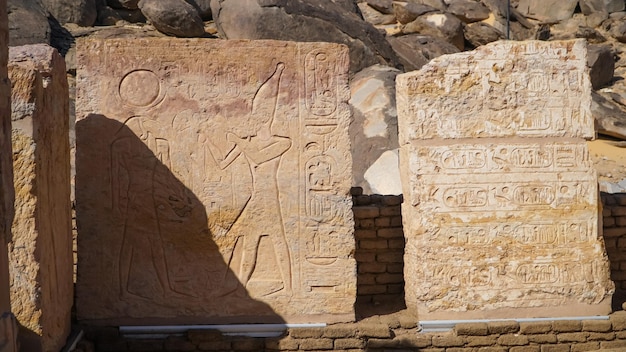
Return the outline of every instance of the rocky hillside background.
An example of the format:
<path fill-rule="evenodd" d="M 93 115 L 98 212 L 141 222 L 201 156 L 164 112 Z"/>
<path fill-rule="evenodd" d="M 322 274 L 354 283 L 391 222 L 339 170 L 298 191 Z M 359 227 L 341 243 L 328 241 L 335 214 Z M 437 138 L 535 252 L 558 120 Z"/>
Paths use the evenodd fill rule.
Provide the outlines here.
<path fill-rule="evenodd" d="M 202 37 L 216 39 L 270 39 L 300 41 L 328 41 L 346 44 L 350 48 L 352 101 L 354 120 L 351 129 L 354 154 L 364 156 L 355 161 L 355 185 L 362 186 L 366 193 L 399 194 L 399 180 L 392 170 L 397 168 L 397 124 L 395 106 L 395 76 L 400 73 L 416 70 L 435 57 L 467 50 L 501 39 L 522 40 L 555 40 L 584 38 L 588 40 L 590 74 L 595 92 L 593 108 L 600 140 L 590 143 L 591 153 L 596 163 L 604 191 L 626 192 L 626 30 L 626 13 L 625 0 L 511 0 L 509 9 L 506 0 L 368 0 L 364 1 L 344 0 L 9 0 L 10 46 L 47 42 L 67 58 L 69 87 L 73 87 L 75 71 L 75 39 L 82 36 L 115 37 Z"/>

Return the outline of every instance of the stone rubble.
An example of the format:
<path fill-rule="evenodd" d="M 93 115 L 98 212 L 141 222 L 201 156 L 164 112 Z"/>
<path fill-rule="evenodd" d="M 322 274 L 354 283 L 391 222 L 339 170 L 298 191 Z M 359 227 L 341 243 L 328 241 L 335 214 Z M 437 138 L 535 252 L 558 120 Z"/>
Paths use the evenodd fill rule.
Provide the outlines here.
<path fill-rule="evenodd" d="M 401 189 L 397 161 L 397 150 L 398 146 L 397 133 L 397 113 L 395 107 L 395 78 L 401 71 L 387 66 L 375 65 L 363 70 L 354 76 L 351 82 L 351 98 L 349 102 L 352 107 L 353 121 L 350 127 L 352 145 L 352 154 L 361 156 L 353 163 L 353 186 L 362 187 L 366 194 L 401 194 Z"/>

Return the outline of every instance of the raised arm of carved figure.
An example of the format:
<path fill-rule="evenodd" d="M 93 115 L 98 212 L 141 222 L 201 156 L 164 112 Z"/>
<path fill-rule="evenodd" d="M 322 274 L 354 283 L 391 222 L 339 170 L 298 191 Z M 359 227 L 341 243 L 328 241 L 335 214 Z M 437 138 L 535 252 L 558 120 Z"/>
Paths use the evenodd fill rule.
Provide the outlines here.
<path fill-rule="evenodd" d="M 203 143 L 207 146 L 209 153 L 214 160 L 217 164 L 220 169 L 224 170 L 234 162 L 241 154 L 241 150 L 237 144 L 233 144 L 233 145 L 225 155 L 223 155 L 220 149 L 211 141 L 208 138 L 201 141 Z"/>
<path fill-rule="evenodd" d="M 269 141 L 262 141 L 257 138 L 240 138 L 230 132 L 227 136 L 227 140 L 236 144 L 251 161 L 258 165 L 279 157 L 285 153 L 290 148 L 292 143 L 290 139 L 286 137 L 274 136 L 273 135 Z"/>

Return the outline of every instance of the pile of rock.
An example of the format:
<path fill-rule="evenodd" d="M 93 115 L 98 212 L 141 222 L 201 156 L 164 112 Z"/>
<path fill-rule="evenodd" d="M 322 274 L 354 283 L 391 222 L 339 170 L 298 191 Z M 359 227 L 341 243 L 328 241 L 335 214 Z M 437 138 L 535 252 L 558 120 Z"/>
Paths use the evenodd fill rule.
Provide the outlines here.
<path fill-rule="evenodd" d="M 509 8 L 504 0 L 368 0 L 364 1 L 346 0 L 120 0 L 9 0 L 9 15 L 11 23 L 11 45 L 38 43 L 54 43 L 55 32 L 68 33 L 55 24 L 75 24 L 81 27 L 127 25 L 131 23 L 142 25 L 148 23 L 165 35 L 181 37 L 196 37 L 215 36 L 226 39 L 270 39 L 300 41 L 326 41 L 344 43 L 351 48 L 351 72 L 355 73 L 374 64 L 383 64 L 400 68 L 406 72 L 418 69 L 434 57 L 471 49 L 501 39 L 509 38 L 513 40 L 587 38 L 589 42 L 600 46 L 594 47 L 592 56 L 601 62 L 602 71 L 593 87 L 597 88 L 611 81 L 611 65 L 607 65 L 616 50 L 614 43 L 626 42 L 626 25 L 622 21 L 626 15 L 623 0 L 577 0 L 557 1 L 517 0 Z"/>

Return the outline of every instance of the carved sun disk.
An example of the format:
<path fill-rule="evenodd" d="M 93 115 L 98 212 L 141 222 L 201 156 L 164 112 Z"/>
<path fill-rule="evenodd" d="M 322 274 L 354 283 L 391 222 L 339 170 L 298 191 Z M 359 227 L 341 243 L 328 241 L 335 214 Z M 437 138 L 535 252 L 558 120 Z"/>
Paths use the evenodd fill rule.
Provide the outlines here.
<path fill-rule="evenodd" d="M 125 103 L 135 106 L 147 106 L 155 102 L 160 95 L 161 87 L 159 78 L 154 72 L 143 69 L 139 69 L 126 74 L 119 84 L 119 92 L 120 96 Z"/>

